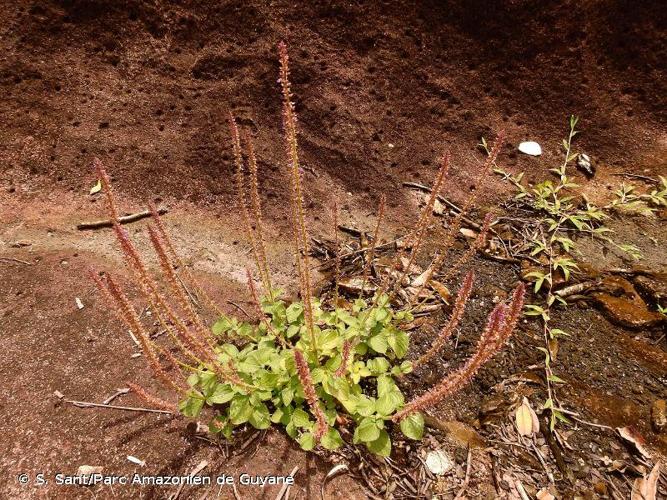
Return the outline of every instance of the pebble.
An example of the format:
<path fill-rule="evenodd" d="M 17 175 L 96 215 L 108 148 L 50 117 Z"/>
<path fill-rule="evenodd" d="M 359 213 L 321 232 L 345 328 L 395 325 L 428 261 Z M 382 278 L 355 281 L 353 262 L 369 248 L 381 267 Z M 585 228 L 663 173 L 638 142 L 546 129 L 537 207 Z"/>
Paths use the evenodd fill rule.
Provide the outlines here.
<path fill-rule="evenodd" d="M 103 470 L 103 466 L 98 466 L 82 465 L 78 467 L 77 474 L 79 476 L 87 476 L 93 474 L 100 474 Z"/>
<path fill-rule="evenodd" d="M 532 141 L 527 141 L 519 144 L 518 148 L 520 152 L 529 155 L 534 156 L 538 156 L 542 154 L 542 150 L 540 145 L 536 142 Z"/>
<path fill-rule="evenodd" d="M 439 450 L 431 451 L 426 455 L 425 463 L 430 472 L 436 475 L 442 475 L 451 470 L 454 465 L 453 461 L 444 450 L 440 449 Z"/>
<path fill-rule="evenodd" d="M 577 155 L 576 167 L 584 173 L 589 178 L 594 176 L 596 168 L 589 156 L 583 153 Z"/>

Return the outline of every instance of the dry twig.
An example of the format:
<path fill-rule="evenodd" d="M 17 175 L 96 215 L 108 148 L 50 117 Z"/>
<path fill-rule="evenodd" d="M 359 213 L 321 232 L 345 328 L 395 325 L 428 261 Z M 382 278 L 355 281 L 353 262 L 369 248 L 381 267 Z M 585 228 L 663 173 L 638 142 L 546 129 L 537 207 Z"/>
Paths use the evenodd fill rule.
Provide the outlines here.
<path fill-rule="evenodd" d="M 457 494 L 454 499 L 455 500 L 462 498 L 466 491 L 469 483 L 471 468 L 471 463 L 472 449 L 469 445 L 468 447 L 467 460 L 465 476 L 464 481 L 461 488 Z"/>
<path fill-rule="evenodd" d="M 89 230 L 109 227 L 113 227 L 114 221 L 110 220 L 100 220 L 98 221 L 78 223 L 76 227 L 79 230 Z M 120 224 L 128 224 L 151 216 L 152 214 L 150 210 L 146 210 L 132 214 L 119 217 L 117 221 Z M 158 208 L 158 214 L 163 215 L 169 211 L 165 208 Z"/>
<path fill-rule="evenodd" d="M 146 408 L 136 407 L 130 407 L 113 405 L 89 402 L 82 401 L 68 400 L 64 400 L 64 402 L 68 403 L 80 408 L 104 408 L 121 410 L 153 413 L 168 414 L 172 415 L 174 413 L 169 411 L 163 410 Z"/>
<path fill-rule="evenodd" d="M 16 258 L 8 257 L 0 257 L 0 261 L 10 262 L 23 264 L 26 265 L 32 265 L 32 263 L 22 260 Z"/>

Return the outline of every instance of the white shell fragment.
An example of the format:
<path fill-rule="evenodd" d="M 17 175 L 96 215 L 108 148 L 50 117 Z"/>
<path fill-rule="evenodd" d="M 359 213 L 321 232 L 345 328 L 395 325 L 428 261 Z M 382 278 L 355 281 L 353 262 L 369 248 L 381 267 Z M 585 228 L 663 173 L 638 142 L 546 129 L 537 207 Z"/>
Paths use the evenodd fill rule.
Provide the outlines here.
<path fill-rule="evenodd" d="M 520 152 L 533 156 L 538 156 L 542 154 L 542 150 L 540 145 L 536 142 L 532 141 L 529 141 L 520 143 L 518 148 Z"/>
<path fill-rule="evenodd" d="M 325 480 L 330 478 L 344 471 L 345 470 L 349 470 L 348 466 L 345 464 L 339 464 L 335 466 L 326 474 Z"/>
<path fill-rule="evenodd" d="M 139 459 L 133 456 L 129 455 L 127 456 L 127 460 L 135 464 L 143 467 L 147 465 L 146 464 L 145 461 Z"/>
<path fill-rule="evenodd" d="M 449 471 L 454 465 L 453 461 L 446 453 L 446 452 L 440 449 L 441 450 L 432 451 L 427 454 L 425 462 L 429 470 L 435 475 L 442 475 Z"/>
<path fill-rule="evenodd" d="M 102 473 L 104 467 L 100 466 L 96 466 L 82 465 L 78 468 L 77 472 L 77 476 L 88 476 L 94 474 L 98 474 Z"/>
<path fill-rule="evenodd" d="M 84 308 L 84 305 L 82 301 L 79 297 L 78 297 L 75 298 L 75 302 L 76 304 L 78 309 L 80 310 Z"/>

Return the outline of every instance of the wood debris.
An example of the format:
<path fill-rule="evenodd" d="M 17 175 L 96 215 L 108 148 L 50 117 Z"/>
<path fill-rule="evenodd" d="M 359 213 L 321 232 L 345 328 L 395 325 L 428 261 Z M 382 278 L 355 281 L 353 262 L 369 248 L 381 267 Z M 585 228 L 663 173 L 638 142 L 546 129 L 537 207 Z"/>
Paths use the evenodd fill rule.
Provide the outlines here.
<path fill-rule="evenodd" d="M 84 222 L 77 224 L 76 228 L 79 230 L 90 230 L 104 228 L 109 228 L 113 226 L 113 222 L 110 220 L 98 220 L 100 221 Z M 151 216 L 151 212 L 147 210 L 119 217 L 118 222 L 121 224 L 128 224 Z M 169 211 L 165 208 L 158 208 L 158 214 L 161 215 L 165 214 Z"/>

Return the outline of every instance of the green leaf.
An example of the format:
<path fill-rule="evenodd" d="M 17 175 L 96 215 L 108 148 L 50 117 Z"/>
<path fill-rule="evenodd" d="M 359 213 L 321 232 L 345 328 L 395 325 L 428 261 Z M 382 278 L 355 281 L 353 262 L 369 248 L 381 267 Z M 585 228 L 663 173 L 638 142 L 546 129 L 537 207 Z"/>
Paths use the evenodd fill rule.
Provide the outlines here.
<path fill-rule="evenodd" d="M 324 435 L 321 441 L 323 447 L 329 450 L 333 450 L 338 448 L 343 445 L 343 441 L 338 431 L 333 428 L 329 428 L 328 432 Z"/>
<path fill-rule="evenodd" d="M 286 310 L 286 316 L 288 323 L 295 323 L 299 318 L 303 312 L 304 308 L 302 304 L 298 302 L 293 302 Z"/>
<path fill-rule="evenodd" d="M 343 406 L 347 412 L 352 414 L 357 412 L 357 398 L 352 393 L 349 382 L 344 378 L 336 378 L 331 385 L 331 393 Z"/>
<path fill-rule="evenodd" d="M 210 371 L 204 371 L 199 374 L 199 384 L 200 388 L 204 393 L 207 397 L 211 395 L 217 387 L 218 383 L 217 378 L 214 372 Z"/>
<path fill-rule="evenodd" d="M 569 424 L 571 423 L 569 419 L 561 412 L 553 408 L 552 412 L 553 416 L 560 421 L 564 423 Z"/>
<path fill-rule="evenodd" d="M 269 411 L 266 405 L 262 403 L 254 408 L 252 414 L 249 419 L 249 423 L 254 427 L 261 430 L 266 429 L 271 426 L 270 415 Z"/>
<path fill-rule="evenodd" d="M 401 363 L 400 368 L 401 372 L 405 374 L 411 373 L 413 370 L 413 365 L 411 361 L 405 361 Z"/>
<path fill-rule="evenodd" d="M 291 421 L 285 425 L 285 430 L 288 435 L 289 436 L 293 439 L 297 439 L 296 438 L 298 432 L 297 429 Z"/>
<path fill-rule="evenodd" d="M 421 440 L 423 435 L 424 427 L 424 419 L 423 415 L 419 412 L 415 412 L 410 414 L 406 417 L 400 421 L 400 428 L 404 435 L 409 438 L 415 440 Z"/>
<path fill-rule="evenodd" d="M 253 409 L 248 396 L 237 395 L 230 403 L 229 412 L 230 419 L 233 424 L 236 425 L 242 424 L 248 421 L 251 417 L 253 413 Z"/>
<path fill-rule="evenodd" d="M 214 335 L 220 335 L 226 332 L 231 329 L 233 325 L 229 318 L 223 316 L 215 322 L 212 327 L 212 331 Z"/>
<path fill-rule="evenodd" d="M 389 361 L 383 357 L 376 357 L 371 359 L 366 362 L 366 365 L 373 375 L 380 375 L 384 373 L 389 369 L 390 365 Z"/>
<path fill-rule="evenodd" d="M 382 415 L 387 416 L 393 414 L 396 409 L 404 403 L 404 399 L 402 393 L 397 390 L 395 391 L 389 392 L 381 396 L 377 399 L 376 406 L 376 412 Z"/>
<path fill-rule="evenodd" d="M 293 400 L 294 393 L 291 387 L 285 387 L 281 392 L 281 397 L 283 402 L 285 406 L 289 405 Z"/>
<path fill-rule="evenodd" d="M 315 446 L 315 440 L 314 435 L 310 432 L 305 432 L 299 437 L 298 442 L 302 449 L 306 451 L 312 450 Z"/>
<path fill-rule="evenodd" d="M 398 387 L 394 381 L 390 376 L 386 375 L 382 375 L 377 377 L 377 390 L 378 396 L 382 396 L 398 391 Z"/>
<path fill-rule="evenodd" d="M 280 380 L 280 375 L 276 373 L 272 373 L 267 371 L 262 371 L 260 375 L 257 380 L 257 384 L 262 388 L 268 390 L 273 390 L 278 384 L 279 378 Z"/>
<path fill-rule="evenodd" d="M 381 430 L 378 438 L 374 441 L 366 443 L 367 448 L 372 452 L 380 456 L 387 457 L 391 454 L 391 443 L 389 435 L 385 430 Z"/>
<path fill-rule="evenodd" d="M 283 409 L 284 408 L 278 407 L 271 416 L 270 419 L 274 424 L 281 422 L 285 413 Z"/>
<path fill-rule="evenodd" d="M 375 320 L 378 322 L 383 323 L 389 316 L 389 312 L 384 308 L 377 308 L 375 312 Z"/>
<path fill-rule="evenodd" d="M 381 354 L 386 353 L 388 347 L 388 343 L 386 337 L 382 334 L 378 334 L 368 339 L 368 345 L 375 351 Z"/>
<path fill-rule="evenodd" d="M 356 405 L 357 407 L 357 413 L 362 416 L 369 416 L 375 413 L 375 401 L 367 396 L 362 394 L 357 397 Z"/>
<path fill-rule="evenodd" d="M 550 365 L 551 357 L 549 351 L 545 348 L 541 347 L 537 347 L 538 350 L 542 351 L 545 355 L 545 365 L 548 366 Z"/>
<path fill-rule="evenodd" d="M 235 396 L 235 391 L 230 387 L 228 385 L 218 384 L 213 393 L 208 397 L 206 401 L 208 405 L 219 404 L 223 404 L 231 400 Z"/>
<path fill-rule="evenodd" d="M 203 395 L 195 391 L 190 391 L 187 398 L 179 403 L 179 410 L 184 416 L 192 418 L 196 418 L 200 413 L 205 401 Z"/>
<path fill-rule="evenodd" d="M 298 408 L 293 411 L 291 422 L 298 428 L 303 428 L 310 427 L 311 425 L 310 419 L 308 414 L 302 409 Z"/>
<path fill-rule="evenodd" d="M 387 294 L 383 294 L 378 297 L 377 302 L 378 307 L 382 307 L 386 306 L 389 302 L 389 295 Z"/>
<path fill-rule="evenodd" d="M 537 305 L 527 304 L 525 306 L 526 311 L 524 314 L 527 316 L 538 316 L 543 315 L 546 311 L 541 307 Z"/>
<path fill-rule="evenodd" d="M 355 443 L 361 442 L 365 442 L 367 443 L 375 441 L 380 437 L 380 429 L 377 424 L 375 420 L 371 418 L 363 418 L 358 425 L 355 430 L 353 439 Z"/>
<path fill-rule="evenodd" d="M 285 334 L 287 338 L 291 338 L 298 333 L 300 329 L 300 325 L 294 324 L 288 327 Z"/>
<path fill-rule="evenodd" d="M 99 179 L 96 184 L 90 189 L 90 195 L 92 195 L 98 193 L 102 188 L 101 182 Z"/>
<path fill-rule="evenodd" d="M 403 358 L 407 354 L 409 343 L 409 338 L 406 332 L 400 330 L 396 330 L 393 335 L 388 336 L 388 342 L 390 346 L 398 358 Z"/>
<path fill-rule="evenodd" d="M 318 348 L 324 350 L 332 349 L 338 346 L 340 340 L 340 336 L 337 330 L 323 330 L 317 341 Z"/>

